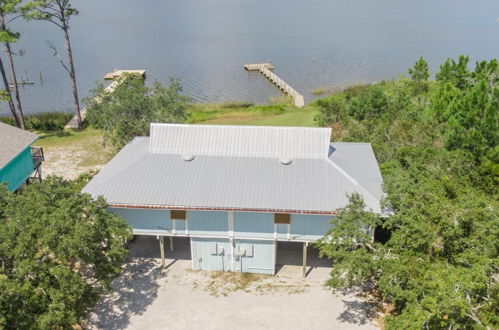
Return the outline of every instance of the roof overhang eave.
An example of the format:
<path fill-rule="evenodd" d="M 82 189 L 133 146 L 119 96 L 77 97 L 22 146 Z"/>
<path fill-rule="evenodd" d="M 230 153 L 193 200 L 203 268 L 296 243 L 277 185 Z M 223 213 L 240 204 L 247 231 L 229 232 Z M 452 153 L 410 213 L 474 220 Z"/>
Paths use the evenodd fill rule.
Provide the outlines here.
<path fill-rule="evenodd" d="M 272 213 L 300 214 L 323 215 L 336 215 L 340 212 L 334 211 L 308 210 L 284 209 L 260 208 L 248 208 L 226 207 L 217 207 L 195 206 L 177 206 L 160 205 L 148 204 L 150 205 L 142 204 L 135 204 L 113 203 L 108 203 L 108 207 L 117 208 L 142 209 L 153 209 L 176 210 L 208 211 L 217 211 L 240 212 Z"/>

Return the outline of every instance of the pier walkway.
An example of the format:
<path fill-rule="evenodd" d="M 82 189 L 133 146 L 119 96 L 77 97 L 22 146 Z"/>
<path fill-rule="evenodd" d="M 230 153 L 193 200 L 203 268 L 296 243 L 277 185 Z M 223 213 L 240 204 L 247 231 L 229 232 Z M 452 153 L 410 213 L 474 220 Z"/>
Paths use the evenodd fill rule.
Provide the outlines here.
<path fill-rule="evenodd" d="M 304 97 L 288 84 L 273 72 L 271 70 L 275 67 L 270 63 L 263 63 L 259 64 L 248 64 L 244 65 L 244 68 L 249 71 L 258 71 L 261 73 L 273 83 L 284 93 L 292 97 L 293 100 L 296 107 L 300 108 L 304 106 Z"/>
<path fill-rule="evenodd" d="M 115 80 L 123 74 L 128 74 L 139 75 L 145 79 L 146 70 L 116 70 L 112 72 L 105 75 L 104 78 L 106 80 L 114 80 L 111 84 L 103 90 L 108 93 L 112 93 L 116 89 L 120 83 L 120 80 Z M 64 129 L 78 129 L 78 122 L 77 117 L 75 114 L 70 121 L 65 125 Z M 86 116 L 86 107 L 80 110 L 81 120 L 84 121 Z"/>

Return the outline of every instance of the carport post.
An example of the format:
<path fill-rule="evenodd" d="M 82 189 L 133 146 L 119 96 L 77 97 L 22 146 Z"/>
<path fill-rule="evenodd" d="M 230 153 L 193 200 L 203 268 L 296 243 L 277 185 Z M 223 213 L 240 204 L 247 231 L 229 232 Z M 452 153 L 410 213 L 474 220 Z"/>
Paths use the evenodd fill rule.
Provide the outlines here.
<path fill-rule="evenodd" d="M 165 259 L 164 242 L 164 238 L 163 236 L 159 236 L 160 250 L 161 260 L 162 268 L 165 268 Z"/>
<path fill-rule="evenodd" d="M 303 278 L 306 278 L 306 274 L 307 260 L 307 254 L 308 242 L 305 242 L 303 245 L 303 272 L 302 274 Z"/>
<path fill-rule="evenodd" d="M 173 252 L 174 250 L 174 241 L 172 236 L 169 237 L 170 241 L 170 251 Z"/>

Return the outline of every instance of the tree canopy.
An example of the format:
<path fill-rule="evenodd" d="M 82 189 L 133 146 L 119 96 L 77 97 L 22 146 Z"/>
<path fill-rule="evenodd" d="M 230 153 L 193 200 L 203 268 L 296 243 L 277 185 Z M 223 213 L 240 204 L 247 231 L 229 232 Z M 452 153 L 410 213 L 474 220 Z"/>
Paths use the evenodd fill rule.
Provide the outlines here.
<path fill-rule="evenodd" d="M 334 267 L 329 284 L 337 289 L 356 285 L 369 286 L 394 305 L 395 311 L 386 318 L 385 326 L 390 329 L 422 328 L 439 329 L 497 328 L 499 323 L 499 218 L 497 192 L 499 172 L 499 104 L 498 65 L 496 60 L 477 63 L 474 70 L 469 70 L 469 58 L 462 56 L 457 60 L 448 60 L 441 66 L 435 82 L 428 82 L 427 90 L 419 88 L 426 75 L 414 71 L 427 72 L 426 66 L 420 58 L 411 72 L 412 80 L 403 77 L 391 82 L 385 82 L 372 86 L 357 86 L 317 102 L 320 112 L 317 119 L 325 125 L 333 125 L 334 140 L 371 142 L 381 166 L 385 190 L 388 194 L 385 202 L 393 211 L 393 215 L 379 221 L 382 227 L 390 231 L 390 236 L 384 244 L 367 240 L 363 229 L 376 221 L 363 209 L 363 203 L 353 196 L 350 205 L 332 221 L 334 227 L 319 244 L 321 251 L 333 261 Z M 375 110 L 375 104 L 386 104 L 374 112 L 376 116 L 358 116 L 358 111 L 352 111 L 352 105 L 361 103 Z"/>
<path fill-rule="evenodd" d="M 145 86 L 144 79 L 129 75 L 123 75 L 118 79 L 119 86 L 111 93 L 107 92 L 102 85 L 98 85 L 93 91 L 87 102 L 87 122 L 103 130 L 105 141 L 109 142 L 117 148 L 124 146 L 135 136 L 145 136 L 149 134 L 149 126 L 151 122 L 170 123 L 181 123 L 185 121 L 185 113 L 190 101 L 189 97 L 182 94 L 182 88 L 178 80 L 171 79 L 168 88 L 156 81 L 152 87 Z"/>
<path fill-rule="evenodd" d="M 31 185 L 18 194 L 8 192 L 4 187 L 0 185 L 0 267 L 0 328 L 23 329 L 37 329 L 70 328 L 79 322 L 81 318 L 95 302 L 99 292 L 109 287 L 110 281 L 120 273 L 120 266 L 127 252 L 125 245 L 131 236 L 131 230 L 122 219 L 105 211 L 106 202 L 101 198 L 93 201 L 89 195 L 80 193 L 81 182 L 69 182 L 53 176 L 43 182 Z"/>

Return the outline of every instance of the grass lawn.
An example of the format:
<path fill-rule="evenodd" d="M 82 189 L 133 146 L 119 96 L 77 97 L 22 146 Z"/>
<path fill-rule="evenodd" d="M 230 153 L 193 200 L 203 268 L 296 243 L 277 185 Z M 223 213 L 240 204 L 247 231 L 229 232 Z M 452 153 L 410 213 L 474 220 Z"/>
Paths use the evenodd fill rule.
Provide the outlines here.
<path fill-rule="evenodd" d="M 242 125 L 279 126 L 318 126 L 314 121 L 314 117 L 317 112 L 315 108 L 309 106 L 301 109 L 286 105 L 252 106 L 248 106 L 244 107 L 236 106 L 228 108 L 223 105 L 193 108 L 190 112 L 189 122 L 193 123 L 202 124 Z"/>
<path fill-rule="evenodd" d="M 112 149 L 104 147 L 101 131 L 93 128 L 86 128 L 80 131 L 76 130 L 52 132 L 37 132 L 41 138 L 34 143 L 35 146 L 40 146 L 44 148 L 45 160 L 43 167 L 44 175 L 55 175 L 62 176 L 69 179 L 74 179 L 80 174 L 87 171 L 100 168 L 110 160 L 115 153 Z"/>

